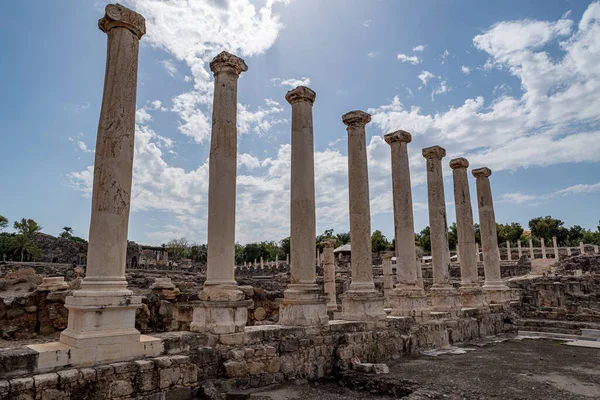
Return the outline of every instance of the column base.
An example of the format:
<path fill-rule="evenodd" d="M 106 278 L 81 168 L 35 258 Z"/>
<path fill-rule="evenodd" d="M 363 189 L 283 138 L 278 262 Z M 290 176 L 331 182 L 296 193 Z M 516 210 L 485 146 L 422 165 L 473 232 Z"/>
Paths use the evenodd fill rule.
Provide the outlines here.
<path fill-rule="evenodd" d="M 407 291 L 395 289 L 390 295 L 388 302 L 392 309 L 391 314 L 393 316 L 407 316 L 415 318 L 415 320 L 420 321 L 427 318 L 429 311 L 428 300 L 426 295 L 422 290 L 412 291 Z"/>
<path fill-rule="evenodd" d="M 459 293 L 450 285 L 435 285 L 430 289 L 431 309 L 435 312 L 444 312 L 453 315 L 460 313 L 462 306 Z"/>
<path fill-rule="evenodd" d="M 324 296 L 319 287 L 315 284 L 290 284 L 284 292 L 284 298 L 280 300 L 279 311 L 279 325 L 290 326 L 322 326 L 327 325 L 329 321 L 328 312 L 328 297 Z"/>
<path fill-rule="evenodd" d="M 340 296 L 342 300 L 342 311 L 335 314 L 335 319 L 354 321 L 374 321 L 383 320 L 388 316 L 384 311 L 384 298 L 379 292 L 374 290 L 370 291 L 356 291 L 350 290 Z"/>
<path fill-rule="evenodd" d="M 511 289 L 505 285 L 489 287 L 484 285 L 483 290 L 486 299 L 489 304 L 508 304 L 512 299 L 511 293 L 512 293 Z"/>
<path fill-rule="evenodd" d="M 488 308 L 488 306 L 485 295 L 481 287 L 477 285 L 464 285 L 459 288 L 460 300 L 463 308 L 471 308 L 484 309 Z"/>
<path fill-rule="evenodd" d="M 253 300 L 240 300 L 238 301 L 200 301 L 192 303 L 193 311 L 192 321 L 190 324 L 190 330 L 194 332 L 205 332 L 219 335 L 244 332 L 247 321 L 247 309 L 252 306 Z"/>
<path fill-rule="evenodd" d="M 59 342 L 33 345 L 27 346 L 40 353 L 37 367 L 39 371 L 49 371 L 66 365 L 77 366 L 87 366 L 148 356 L 155 356 L 161 354 L 163 350 L 162 340 L 141 334 L 135 328 L 135 311 L 141 304 L 141 297 L 128 295 L 112 296 L 100 292 L 95 296 L 90 296 L 91 291 L 75 292 L 75 296 L 66 297 L 65 306 L 69 310 L 68 327 L 61 334 Z"/>

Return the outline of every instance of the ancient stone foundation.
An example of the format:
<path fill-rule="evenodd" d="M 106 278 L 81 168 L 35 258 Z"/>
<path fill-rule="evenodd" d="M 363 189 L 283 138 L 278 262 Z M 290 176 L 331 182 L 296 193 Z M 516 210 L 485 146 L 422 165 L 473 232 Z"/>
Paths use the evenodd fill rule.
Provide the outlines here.
<path fill-rule="evenodd" d="M 173 332 L 154 335 L 163 343 L 162 356 L 74 369 L 67 365 L 43 373 L 36 369 L 39 354 L 26 348 L 14 348 L 0 352 L 0 382 L 0 399 L 19 398 L 47 398 L 80 399 L 92 394 L 98 399 L 114 399 L 155 398 L 190 399 L 209 390 L 225 392 L 243 388 L 257 387 L 299 378 L 317 380 L 350 368 L 352 358 L 358 358 L 363 362 L 382 362 L 416 354 L 422 350 L 442 348 L 452 344 L 482 337 L 512 331 L 511 312 L 498 308 L 488 314 L 466 313 L 460 318 L 448 320 L 433 320 L 418 324 L 410 317 L 390 317 L 375 323 L 334 320 L 321 327 L 291 327 L 272 325 L 246 327 L 243 333 L 226 335 L 214 335 L 209 333 Z"/>

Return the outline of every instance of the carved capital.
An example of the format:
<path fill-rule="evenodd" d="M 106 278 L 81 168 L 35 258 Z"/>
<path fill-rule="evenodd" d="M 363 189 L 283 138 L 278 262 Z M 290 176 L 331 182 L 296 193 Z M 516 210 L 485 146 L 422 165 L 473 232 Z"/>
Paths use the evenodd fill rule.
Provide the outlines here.
<path fill-rule="evenodd" d="M 221 72 L 232 72 L 239 76 L 240 73 L 248 70 L 248 67 L 243 59 L 223 50 L 222 52 L 217 55 L 213 59 L 210 63 L 210 68 L 214 75 Z"/>
<path fill-rule="evenodd" d="M 449 164 L 450 168 L 452 169 L 467 168 L 469 167 L 469 163 L 467 159 L 460 157 L 462 158 L 456 158 L 451 160 Z"/>
<path fill-rule="evenodd" d="M 371 115 L 363 111 L 355 110 L 356 111 L 351 111 L 343 115 L 342 118 L 343 123 L 349 127 L 363 127 L 371 121 Z"/>
<path fill-rule="evenodd" d="M 384 139 L 387 143 L 391 145 L 393 143 L 400 142 L 409 143 L 412 141 L 412 137 L 410 133 L 402 130 L 398 130 L 384 135 Z"/>
<path fill-rule="evenodd" d="M 146 33 L 145 18 L 140 14 L 119 4 L 108 4 L 105 9 L 105 16 L 98 21 L 98 26 L 100 30 L 106 33 L 111 29 L 119 27 L 128 29 L 140 39 Z"/>
<path fill-rule="evenodd" d="M 302 101 L 306 101 L 312 104 L 314 103 L 316 97 L 316 93 L 311 89 L 305 86 L 299 86 L 287 92 L 285 97 L 289 104 L 293 104 Z"/>
<path fill-rule="evenodd" d="M 436 145 L 437 146 L 433 146 L 422 149 L 422 154 L 424 158 L 429 159 L 441 159 L 446 156 L 446 151 L 445 149 L 441 147 Z"/>
<path fill-rule="evenodd" d="M 334 238 L 331 238 L 321 241 L 321 245 L 324 247 L 328 248 L 332 248 L 334 247 L 336 243 L 336 239 Z"/>
<path fill-rule="evenodd" d="M 492 173 L 491 169 L 487 168 L 488 167 L 484 167 L 482 168 L 474 169 L 473 168 L 472 173 L 475 178 L 488 178 Z"/>
<path fill-rule="evenodd" d="M 391 261 L 393 257 L 393 252 L 389 251 L 386 251 L 381 253 L 381 256 L 384 261 Z"/>

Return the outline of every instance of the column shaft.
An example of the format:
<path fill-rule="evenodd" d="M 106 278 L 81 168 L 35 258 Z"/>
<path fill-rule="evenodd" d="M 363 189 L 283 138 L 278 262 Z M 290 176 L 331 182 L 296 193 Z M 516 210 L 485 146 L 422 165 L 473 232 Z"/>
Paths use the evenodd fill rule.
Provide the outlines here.
<path fill-rule="evenodd" d="M 552 237 L 554 253 L 554 257 L 556 261 L 557 260 L 559 259 L 559 253 L 557 243 L 557 239 L 556 237 Z"/>
<path fill-rule="evenodd" d="M 546 251 L 545 242 L 544 238 L 541 238 L 540 241 L 541 245 L 542 259 L 546 259 Z"/>
<path fill-rule="evenodd" d="M 327 308 L 328 311 L 337 311 L 336 293 L 335 270 L 335 257 L 333 252 L 336 240 L 334 239 L 328 239 L 321 242 L 323 246 L 323 269 L 324 291 L 328 297 Z"/>
<path fill-rule="evenodd" d="M 501 276 L 499 253 L 496 228 L 496 223 L 491 188 L 489 178 L 491 171 L 487 168 L 480 168 L 471 171 L 476 178 L 476 182 L 478 201 L 479 217 L 481 233 L 482 247 L 484 259 L 485 280 L 484 289 L 505 289 Z"/>
<path fill-rule="evenodd" d="M 530 237 L 528 241 L 529 245 L 530 255 L 530 259 L 534 260 L 535 256 L 533 245 L 533 239 Z"/>

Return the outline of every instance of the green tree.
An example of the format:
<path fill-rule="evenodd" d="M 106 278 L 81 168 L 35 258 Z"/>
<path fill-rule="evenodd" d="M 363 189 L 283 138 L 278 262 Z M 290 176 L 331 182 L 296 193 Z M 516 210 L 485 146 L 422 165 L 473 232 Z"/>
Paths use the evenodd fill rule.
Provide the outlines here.
<path fill-rule="evenodd" d="M 524 230 L 519 223 L 501 224 L 496 223 L 497 235 L 497 239 L 500 244 L 504 243 L 508 240 L 512 243 L 519 241 L 522 235 Z"/>
<path fill-rule="evenodd" d="M 166 246 L 168 253 L 171 258 L 175 260 L 179 260 L 186 257 L 189 253 L 189 246 L 188 242 L 186 238 L 181 238 L 179 239 L 174 239 L 168 242 Z"/>
<path fill-rule="evenodd" d="M 415 235 L 416 237 L 416 244 L 420 247 L 425 251 L 429 252 L 431 251 L 430 226 L 426 226 L 420 233 Z"/>
<path fill-rule="evenodd" d="M 62 238 L 66 239 L 70 239 L 72 237 L 73 229 L 70 227 L 66 226 L 61 229 L 63 229 L 63 233 L 62 231 L 59 236 Z"/>
<path fill-rule="evenodd" d="M 372 243 L 372 251 L 378 253 L 387 249 L 389 245 L 389 243 L 387 239 L 380 230 L 377 230 L 372 233 L 371 241 Z"/>
<path fill-rule="evenodd" d="M 5 229 L 8 225 L 9 222 L 7 218 L 1 215 L 0 216 L 0 230 L 1 230 Z"/>
<path fill-rule="evenodd" d="M 34 240 L 36 236 L 42 228 L 38 223 L 31 219 L 22 218 L 21 221 L 15 221 L 13 226 L 17 233 L 11 240 L 11 245 L 12 249 L 20 254 L 20 260 L 24 261 L 26 254 L 31 257 L 38 257 L 41 255 L 41 251 L 36 245 Z"/>
<path fill-rule="evenodd" d="M 584 236 L 587 230 L 578 225 L 575 225 L 568 229 L 568 241 L 569 241 L 571 245 L 573 245 L 577 244 L 584 239 Z"/>
<path fill-rule="evenodd" d="M 331 238 L 337 238 L 334 234 L 334 230 L 332 229 L 327 229 L 329 230 L 325 230 L 322 234 L 317 236 L 316 239 L 316 248 L 320 253 L 323 249 L 323 247 L 321 243 L 323 240 Z"/>
<path fill-rule="evenodd" d="M 290 245 L 291 239 L 290 237 L 286 237 L 280 241 L 280 248 L 281 248 L 283 253 L 285 258 L 285 255 L 290 254 Z"/>
<path fill-rule="evenodd" d="M 350 232 L 345 232 L 347 233 L 338 233 L 336 236 L 336 245 L 340 246 L 345 244 L 350 243 L 351 239 Z"/>
<path fill-rule="evenodd" d="M 255 260 L 258 262 L 262 254 L 263 249 L 262 248 L 260 243 L 249 243 L 245 245 L 244 250 L 244 255 L 243 259 L 248 262 L 254 262 Z"/>
<path fill-rule="evenodd" d="M 529 226 L 533 237 L 540 239 L 540 238 L 544 238 L 547 243 L 551 242 L 553 236 L 557 237 L 558 244 L 564 244 L 568 238 L 568 230 L 563 226 L 564 222 L 558 219 L 555 219 L 550 216 L 545 217 L 538 217 L 534 218 L 529 221 Z"/>
<path fill-rule="evenodd" d="M 448 231 L 448 237 L 449 249 L 452 250 L 456 250 L 457 242 L 458 244 L 457 225 L 455 221 L 449 228 Z"/>

